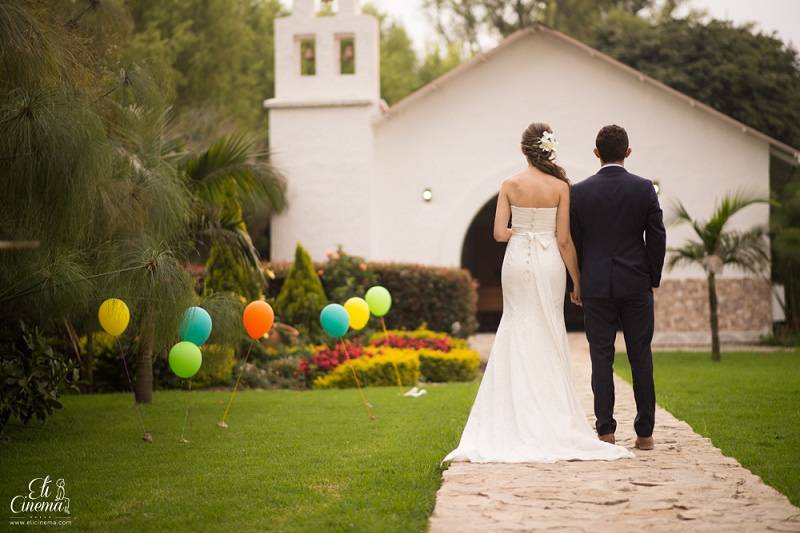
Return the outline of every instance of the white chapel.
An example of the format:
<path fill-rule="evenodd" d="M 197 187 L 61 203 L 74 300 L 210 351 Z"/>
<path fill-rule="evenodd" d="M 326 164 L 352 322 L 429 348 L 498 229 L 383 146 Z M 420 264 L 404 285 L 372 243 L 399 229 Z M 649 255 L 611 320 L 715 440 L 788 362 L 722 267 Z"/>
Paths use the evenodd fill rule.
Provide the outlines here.
<path fill-rule="evenodd" d="M 271 260 L 292 260 L 296 243 L 302 243 L 317 261 L 340 243 L 347 252 L 375 260 L 467 267 L 478 282 L 481 324 L 491 324 L 501 313 L 500 268 L 504 247 L 491 240 L 495 196 L 502 180 L 526 165 L 518 147 L 521 133 L 531 121 L 550 123 L 559 142 L 558 160 L 574 183 L 594 174 L 599 164 L 592 153 L 596 133 L 603 125 L 617 123 L 627 128 L 633 152 L 626 164 L 633 172 L 656 181 L 667 220 L 674 200 L 679 198 L 694 216 L 709 216 L 718 197 L 740 188 L 769 197 L 771 157 L 797 165 L 799 151 L 751 128 L 563 34 L 541 25 L 520 31 L 388 108 L 380 98 L 379 31 L 377 19 L 360 13 L 359 0 L 339 0 L 336 16 L 316 16 L 315 0 L 294 0 L 292 14 L 275 21 L 275 97 L 267 100 L 273 161 L 288 176 L 288 210 L 272 220 Z M 701 269 L 684 268 L 665 272 L 662 287 L 656 291 L 657 342 L 704 342 L 708 336 L 706 279 Z M 718 283 L 723 340 L 754 340 L 769 331 L 775 319 L 769 281 L 726 269 Z M 769 208 L 765 205 L 748 208 L 733 220 L 741 228 L 768 224 Z M 692 235 L 689 227 L 668 227 L 668 246 L 676 246 Z"/>

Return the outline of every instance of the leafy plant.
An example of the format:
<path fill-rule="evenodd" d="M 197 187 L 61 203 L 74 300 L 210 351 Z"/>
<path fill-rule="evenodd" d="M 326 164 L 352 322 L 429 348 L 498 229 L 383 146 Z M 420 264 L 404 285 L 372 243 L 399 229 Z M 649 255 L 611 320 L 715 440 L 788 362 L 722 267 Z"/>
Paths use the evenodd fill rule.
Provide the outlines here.
<path fill-rule="evenodd" d="M 34 416 L 42 422 L 57 409 L 63 407 L 58 399 L 60 390 L 65 387 L 73 387 L 79 376 L 76 365 L 62 354 L 54 350 L 39 328 L 35 327 L 31 330 L 24 322 L 20 322 L 20 336 L 21 340 L 0 355 L 0 374 L 3 378 L 0 382 L 0 431 L 13 415 L 26 425 Z"/>
<path fill-rule="evenodd" d="M 740 191 L 724 196 L 716 206 L 709 220 L 693 219 L 681 202 L 677 201 L 674 207 L 673 224 L 689 224 L 697 236 L 697 240 L 687 240 L 683 246 L 670 249 L 671 255 L 667 263 L 670 269 L 683 264 L 692 264 L 701 266 L 706 273 L 710 313 L 710 323 L 712 346 L 711 359 L 718 362 L 721 357 L 720 350 L 716 278 L 726 265 L 751 273 L 762 274 L 769 262 L 768 247 L 765 237 L 765 228 L 755 227 L 747 231 L 733 230 L 726 230 L 727 224 L 736 213 L 752 205 L 769 201 Z"/>

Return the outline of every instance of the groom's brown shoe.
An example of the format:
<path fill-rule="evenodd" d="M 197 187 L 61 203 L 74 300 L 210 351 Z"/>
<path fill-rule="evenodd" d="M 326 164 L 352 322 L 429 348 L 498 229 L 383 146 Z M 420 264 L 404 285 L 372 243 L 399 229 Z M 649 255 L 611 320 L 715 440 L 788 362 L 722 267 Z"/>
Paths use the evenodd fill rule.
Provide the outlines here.
<path fill-rule="evenodd" d="M 654 450 L 654 441 L 653 437 L 637 437 L 635 443 L 635 448 L 642 450 Z"/>
<path fill-rule="evenodd" d="M 609 434 L 599 435 L 600 440 L 611 444 L 615 444 L 615 434 L 613 433 L 607 433 Z"/>

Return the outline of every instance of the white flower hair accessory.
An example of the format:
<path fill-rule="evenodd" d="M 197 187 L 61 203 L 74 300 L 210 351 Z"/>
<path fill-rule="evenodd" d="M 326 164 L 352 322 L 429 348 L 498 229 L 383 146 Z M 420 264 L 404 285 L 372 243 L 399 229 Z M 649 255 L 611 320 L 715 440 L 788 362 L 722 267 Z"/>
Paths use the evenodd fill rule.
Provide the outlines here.
<path fill-rule="evenodd" d="M 538 145 L 541 150 L 550 154 L 548 158 L 551 162 L 556 159 L 557 148 L 558 144 L 553 133 L 549 131 L 544 131 L 538 142 Z"/>

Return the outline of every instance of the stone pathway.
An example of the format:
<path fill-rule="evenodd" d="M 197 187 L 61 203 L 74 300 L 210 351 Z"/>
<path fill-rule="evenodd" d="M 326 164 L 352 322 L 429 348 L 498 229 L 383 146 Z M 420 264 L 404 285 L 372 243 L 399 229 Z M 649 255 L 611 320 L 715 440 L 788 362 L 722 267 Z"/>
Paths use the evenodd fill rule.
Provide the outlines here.
<path fill-rule="evenodd" d="M 667 531 L 671 533 L 685 531 L 800 531 L 800 509 L 791 505 L 786 497 L 767 485 L 732 458 L 726 457 L 706 439 L 693 432 L 690 426 L 659 407 L 656 414 L 656 450 L 647 452 L 635 450 L 637 458 L 612 462 L 560 462 L 553 464 L 486 464 L 454 463 L 445 471 L 430 524 L 430 532 L 505 531 L 555 530 L 562 531 Z M 616 377 L 617 443 L 632 449 L 635 435 L 631 424 L 635 414 L 632 387 Z M 589 355 L 585 337 L 570 334 L 573 369 L 583 405 L 592 420 Z"/>

